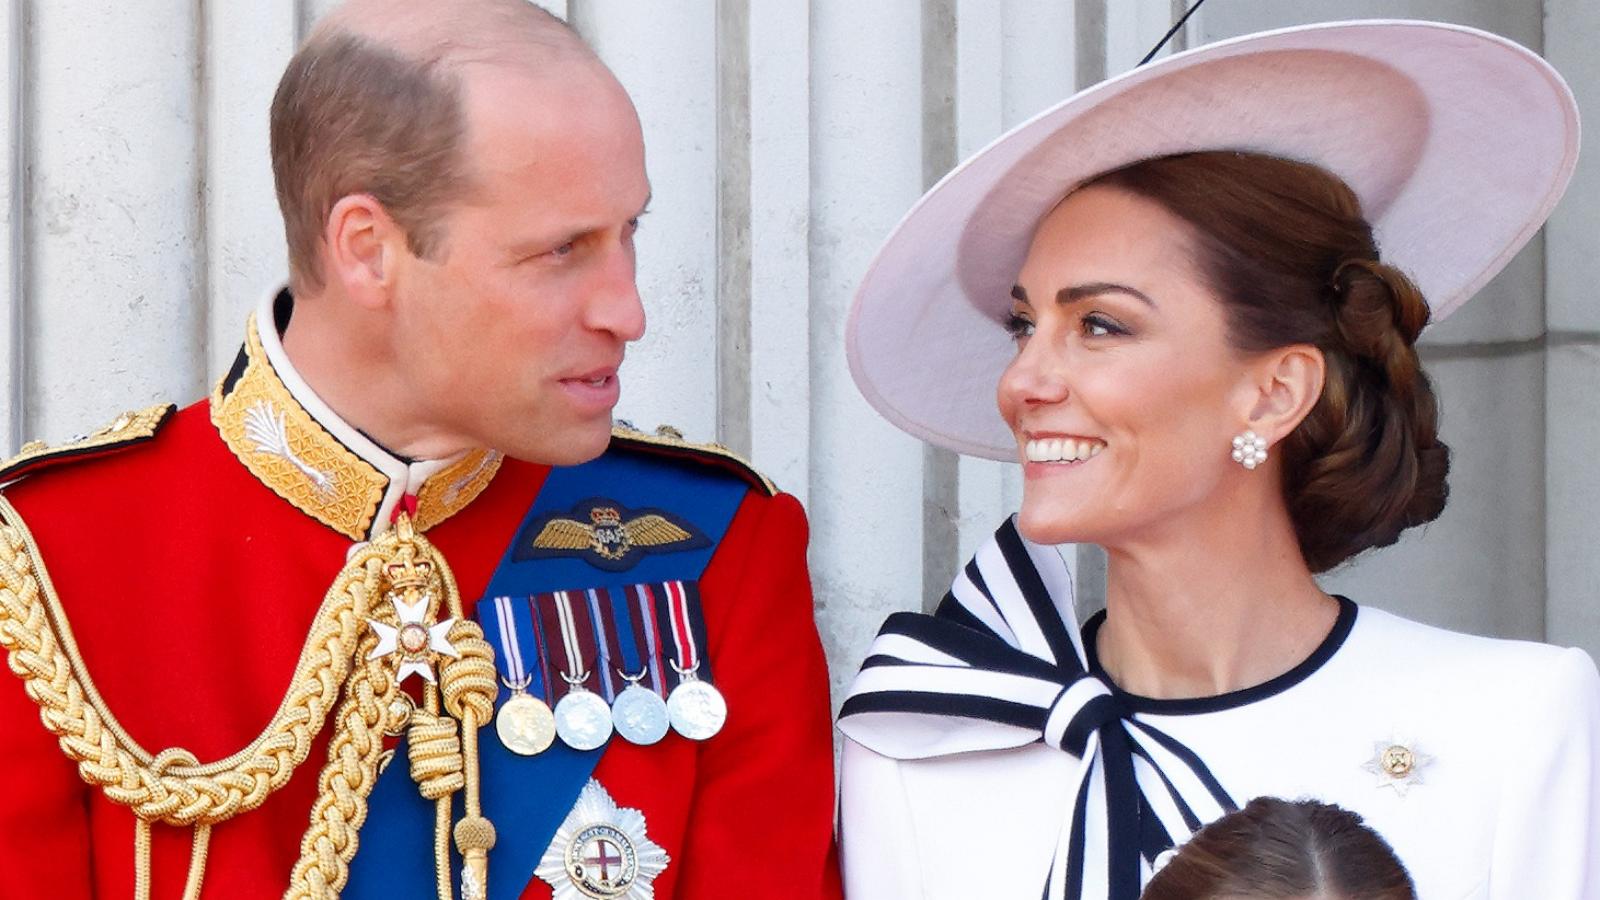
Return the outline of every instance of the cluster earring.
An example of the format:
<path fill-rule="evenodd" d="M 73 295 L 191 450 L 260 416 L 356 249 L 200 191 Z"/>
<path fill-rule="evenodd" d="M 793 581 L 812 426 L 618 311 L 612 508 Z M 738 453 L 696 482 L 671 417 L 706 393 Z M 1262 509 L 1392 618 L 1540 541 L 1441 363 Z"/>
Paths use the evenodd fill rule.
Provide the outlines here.
<path fill-rule="evenodd" d="M 1231 458 L 1248 470 L 1252 470 L 1267 460 L 1267 442 L 1251 430 L 1247 430 L 1241 434 L 1233 438 L 1232 445 Z"/>

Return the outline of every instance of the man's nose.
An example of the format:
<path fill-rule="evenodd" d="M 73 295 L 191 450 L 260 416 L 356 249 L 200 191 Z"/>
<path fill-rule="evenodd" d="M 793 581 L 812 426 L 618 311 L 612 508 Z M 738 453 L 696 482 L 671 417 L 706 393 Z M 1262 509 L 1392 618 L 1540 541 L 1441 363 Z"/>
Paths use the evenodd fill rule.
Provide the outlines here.
<path fill-rule="evenodd" d="M 589 305 L 591 327 L 611 333 L 623 341 L 637 341 L 645 332 L 645 315 L 637 285 L 635 258 L 631 244 L 621 243 L 610 251 L 599 275 L 599 283 Z"/>

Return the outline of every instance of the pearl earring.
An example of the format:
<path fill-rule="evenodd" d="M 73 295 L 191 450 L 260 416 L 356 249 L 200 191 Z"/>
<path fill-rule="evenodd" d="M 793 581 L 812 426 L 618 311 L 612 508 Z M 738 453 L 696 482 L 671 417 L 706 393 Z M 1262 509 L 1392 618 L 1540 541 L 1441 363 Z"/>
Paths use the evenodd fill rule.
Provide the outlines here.
<path fill-rule="evenodd" d="M 1252 470 L 1268 459 L 1266 440 L 1257 435 L 1251 430 L 1247 430 L 1241 434 L 1233 438 L 1232 445 L 1231 458 L 1248 470 Z"/>

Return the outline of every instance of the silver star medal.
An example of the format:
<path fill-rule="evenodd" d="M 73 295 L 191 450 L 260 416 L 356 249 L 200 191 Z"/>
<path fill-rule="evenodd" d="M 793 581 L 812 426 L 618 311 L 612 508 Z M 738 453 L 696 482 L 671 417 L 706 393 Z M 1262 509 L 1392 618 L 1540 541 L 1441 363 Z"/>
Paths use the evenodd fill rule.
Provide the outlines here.
<path fill-rule="evenodd" d="M 431 597 L 425 594 L 411 605 L 396 597 L 391 598 L 400 624 L 396 627 L 371 619 L 367 620 L 379 638 L 378 644 L 368 657 L 369 661 L 392 654 L 400 656 L 401 661 L 396 680 L 402 682 L 415 673 L 431 683 L 437 683 L 431 660 L 435 654 L 456 658 L 459 654 L 448 639 L 448 634 L 455 621 L 453 616 L 430 627 L 423 623 Z"/>
<path fill-rule="evenodd" d="M 535 874 L 551 886 L 554 900 L 654 900 L 653 880 L 666 869 L 671 859 L 665 850 L 648 839 L 644 815 L 637 809 L 619 807 L 598 780 L 590 779 L 544 854 Z"/>
<path fill-rule="evenodd" d="M 1377 788 L 1391 787 L 1397 795 L 1404 797 L 1412 786 L 1425 783 L 1420 770 L 1433 762 L 1433 757 L 1422 752 L 1415 742 L 1397 737 L 1391 740 L 1373 742 L 1373 755 L 1361 768 L 1375 775 Z"/>

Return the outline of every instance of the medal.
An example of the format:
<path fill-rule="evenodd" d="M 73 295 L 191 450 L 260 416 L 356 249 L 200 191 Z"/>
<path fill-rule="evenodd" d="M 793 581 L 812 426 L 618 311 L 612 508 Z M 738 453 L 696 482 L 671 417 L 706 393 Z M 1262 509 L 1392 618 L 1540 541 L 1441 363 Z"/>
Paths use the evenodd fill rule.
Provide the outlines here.
<path fill-rule="evenodd" d="M 634 677 L 619 671 L 627 685 L 618 695 L 612 707 L 612 712 L 617 733 L 630 742 L 639 745 L 651 745 L 662 739 L 669 729 L 669 715 L 667 703 L 655 692 L 638 684 L 646 673 L 642 671 Z"/>
<path fill-rule="evenodd" d="M 604 746 L 612 734 L 613 724 L 610 707 L 602 697 L 584 685 L 592 673 L 587 665 L 577 617 L 569 592 L 561 591 L 549 595 L 559 628 L 560 641 L 551 641 L 551 651 L 560 650 L 560 658 L 556 660 L 560 676 L 568 687 L 567 693 L 556 704 L 554 714 L 556 734 L 569 746 L 580 751 L 594 750 Z"/>
<path fill-rule="evenodd" d="M 514 688 L 514 694 L 503 703 L 496 715 L 495 721 L 496 731 L 503 745 L 515 753 L 525 756 L 534 756 L 549 748 L 555 739 L 557 731 L 554 715 L 548 705 L 519 688 Z"/>
<path fill-rule="evenodd" d="M 571 689 L 557 704 L 554 711 L 554 725 L 556 733 L 569 746 L 576 750 L 587 751 L 601 748 L 609 739 L 614 728 L 610 709 L 601 697 L 583 686 L 583 677 L 569 678 L 563 673 Z M 588 673 L 581 673 L 585 678 Z"/>
<path fill-rule="evenodd" d="M 692 740 L 706 740 L 716 735 L 722 728 L 727 718 L 727 707 L 725 699 L 717 689 L 709 683 L 698 679 L 694 669 L 683 670 L 674 665 L 682 679 L 667 698 L 666 707 L 672 728 L 681 735 Z"/>
<path fill-rule="evenodd" d="M 689 601 L 689 593 L 682 582 L 670 582 L 665 585 L 669 608 L 672 635 L 678 654 L 670 663 L 680 680 L 667 697 L 666 706 L 671 727 L 685 738 L 698 741 L 708 739 L 719 733 L 726 721 L 728 709 L 725 699 L 715 687 L 697 676 L 702 664 Z"/>
<path fill-rule="evenodd" d="M 524 756 L 536 755 L 549 748 L 556 735 L 555 719 L 550 708 L 544 700 L 529 694 L 526 690 L 536 677 L 524 664 L 513 602 L 509 597 L 495 597 L 501 655 L 507 673 L 500 679 L 512 693 L 501 705 L 495 716 L 495 730 L 502 744 L 514 753 Z M 537 616 L 533 616 L 535 644 L 542 647 Z"/>

